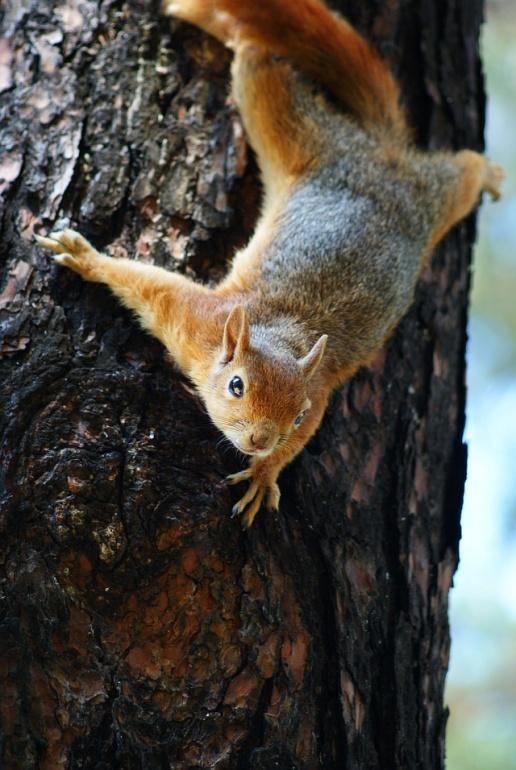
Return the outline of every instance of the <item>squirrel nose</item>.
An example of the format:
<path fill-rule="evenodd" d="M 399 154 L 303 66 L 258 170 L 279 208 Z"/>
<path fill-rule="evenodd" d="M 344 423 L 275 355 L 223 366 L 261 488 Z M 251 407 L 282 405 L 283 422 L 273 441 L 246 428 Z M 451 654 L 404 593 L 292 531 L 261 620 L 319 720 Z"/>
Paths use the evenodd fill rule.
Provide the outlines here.
<path fill-rule="evenodd" d="M 264 434 L 251 433 L 250 437 L 249 437 L 252 447 L 258 450 L 264 450 L 267 445 L 267 440 L 268 436 Z"/>

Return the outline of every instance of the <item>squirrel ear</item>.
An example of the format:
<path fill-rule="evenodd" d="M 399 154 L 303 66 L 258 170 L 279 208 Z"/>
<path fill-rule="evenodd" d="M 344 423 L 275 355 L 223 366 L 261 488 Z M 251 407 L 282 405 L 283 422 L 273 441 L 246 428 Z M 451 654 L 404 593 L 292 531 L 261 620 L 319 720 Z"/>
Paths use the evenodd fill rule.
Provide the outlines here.
<path fill-rule="evenodd" d="M 239 305 L 232 309 L 226 321 L 223 336 L 223 344 L 222 363 L 229 363 L 236 355 L 248 349 L 249 345 L 249 325 L 244 307 Z"/>
<path fill-rule="evenodd" d="M 308 381 L 312 378 L 320 364 L 325 350 L 328 338 L 326 334 L 320 337 L 306 356 L 299 360 L 298 363 L 307 381 Z"/>

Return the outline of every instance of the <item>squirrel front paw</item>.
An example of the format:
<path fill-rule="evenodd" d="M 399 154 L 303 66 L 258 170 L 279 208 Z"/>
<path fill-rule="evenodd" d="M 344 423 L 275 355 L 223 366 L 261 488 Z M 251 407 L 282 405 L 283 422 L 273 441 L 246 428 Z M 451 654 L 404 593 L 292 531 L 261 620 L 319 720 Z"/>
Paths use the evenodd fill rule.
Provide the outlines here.
<path fill-rule="evenodd" d="M 71 229 L 67 229 L 62 231 L 53 233 L 46 237 L 35 235 L 35 240 L 41 246 L 57 253 L 53 258 L 58 264 L 68 267 L 79 274 L 86 280 L 98 280 L 100 264 L 103 258 L 83 236 Z"/>
<path fill-rule="evenodd" d="M 243 513 L 242 524 L 244 528 L 250 528 L 264 500 L 268 510 L 278 510 L 280 495 L 280 490 L 276 480 L 277 474 L 272 474 L 262 466 L 256 464 L 243 471 L 228 476 L 226 480 L 230 484 L 237 484 L 247 480 L 250 482 L 247 491 L 239 501 L 233 506 L 232 513 L 235 516 Z"/>

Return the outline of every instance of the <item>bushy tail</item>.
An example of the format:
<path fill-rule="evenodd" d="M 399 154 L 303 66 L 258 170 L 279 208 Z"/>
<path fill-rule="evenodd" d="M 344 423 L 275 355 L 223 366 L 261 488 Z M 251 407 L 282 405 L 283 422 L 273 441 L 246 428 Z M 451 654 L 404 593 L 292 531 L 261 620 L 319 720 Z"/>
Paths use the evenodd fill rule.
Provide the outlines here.
<path fill-rule="evenodd" d="M 399 102 L 399 87 L 389 68 L 369 43 L 346 21 L 332 12 L 318 0 L 217 0 L 217 8 L 228 12 L 238 20 L 245 38 L 255 43 L 264 45 L 276 53 L 292 60 L 300 69 L 318 80 L 345 106 L 364 123 L 405 137 L 407 131 L 405 117 Z"/>

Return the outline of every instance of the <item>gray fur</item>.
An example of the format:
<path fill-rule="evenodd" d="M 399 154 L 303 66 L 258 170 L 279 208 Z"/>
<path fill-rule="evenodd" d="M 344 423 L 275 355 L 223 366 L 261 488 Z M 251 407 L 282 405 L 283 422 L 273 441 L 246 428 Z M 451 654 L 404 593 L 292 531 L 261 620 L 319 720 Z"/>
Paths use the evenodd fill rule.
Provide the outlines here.
<path fill-rule="evenodd" d="M 347 360 L 364 360 L 376 350 L 409 306 L 421 266 L 422 258 L 441 215 L 446 191 L 456 182 L 458 171 L 449 155 L 422 155 L 409 147 L 389 153 L 389 140 L 368 131 L 353 119 L 334 110 L 320 94 L 316 94 L 293 72 L 292 85 L 295 109 L 315 122 L 325 138 L 327 150 L 319 165 L 299 181 L 284 210 L 278 231 L 263 260 L 261 279 L 256 288 L 260 307 L 268 306 L 275 325 L 285 303 L 285 287 L 289 286 L 288 315 L 298 319 L 311 340 L 323 332 L 329 335 L 327 362 L 337 367 Z"/>

